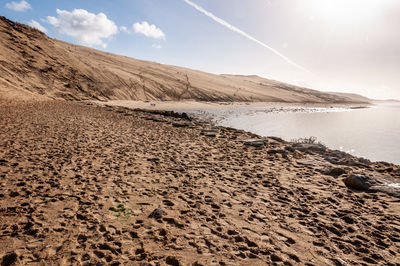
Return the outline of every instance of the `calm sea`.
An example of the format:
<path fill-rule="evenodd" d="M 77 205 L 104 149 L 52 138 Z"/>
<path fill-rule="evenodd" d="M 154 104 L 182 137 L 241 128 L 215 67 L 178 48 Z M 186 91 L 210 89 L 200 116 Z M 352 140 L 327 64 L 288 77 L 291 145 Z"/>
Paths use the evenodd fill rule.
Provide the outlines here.
<path fill-rule="evenodd" d="M 340 150 L 375 161 L 386 161 L 400 165 L 400 105 L 377 105 L 369 108 L 359 109 L 331 108 L 285 108 L 281 109 L 261 108 L 260 107 L 254 108 L 250 107 L 220 112 L 212 112 L 216 117 L 215 121 L 220 125 L 227 126 L 248 131 L 264 136 L 277 136 L 286 140 L 290 140 L 313 136 L 330 148 Z"/>

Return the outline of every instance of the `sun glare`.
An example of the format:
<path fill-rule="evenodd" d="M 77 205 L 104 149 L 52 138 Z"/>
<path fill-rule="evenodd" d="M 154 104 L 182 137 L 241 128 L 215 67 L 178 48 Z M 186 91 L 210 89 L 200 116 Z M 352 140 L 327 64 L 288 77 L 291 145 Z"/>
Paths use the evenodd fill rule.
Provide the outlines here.
<path fill-rule="evenodd" d="M 312 14 L 313 17 L 319 17 L 323 21 L 333 24 L 338 25 L 342 24 L 346 25 L 350 25 L 362 23 L 369 21 L 374 20 L 381 10 L 389 1 L 387 0 L 312 0 L 310 4 L 311 4 Z"/>

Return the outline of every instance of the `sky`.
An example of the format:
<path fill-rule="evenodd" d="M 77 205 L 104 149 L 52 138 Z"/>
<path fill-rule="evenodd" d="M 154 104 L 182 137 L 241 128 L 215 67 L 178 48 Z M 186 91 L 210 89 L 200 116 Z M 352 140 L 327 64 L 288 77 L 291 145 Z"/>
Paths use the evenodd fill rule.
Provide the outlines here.
<path fill-rule="evenodd" d="M 0 0 L 0 15 L 37 28 L 53 38 L 91 47 L 108 52 L 161 63 L 181 66 L 218 74 L 234 74 L 257 75 L 319 90 L 357 93 L 376 99 L 400 99 L 400 0 L 217 0 L 87 0 L 83 1 L 69 0 Z"/>

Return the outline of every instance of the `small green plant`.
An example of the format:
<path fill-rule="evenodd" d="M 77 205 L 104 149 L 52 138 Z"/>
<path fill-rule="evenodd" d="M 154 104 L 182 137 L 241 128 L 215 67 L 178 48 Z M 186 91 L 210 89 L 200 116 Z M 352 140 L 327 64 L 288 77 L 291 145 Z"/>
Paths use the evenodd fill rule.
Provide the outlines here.
<path fill-rule="evenodd" d="M 115 212 L 117 217 L 129 217 L 134 215 L 133 211 L 131 209 L 127 208 L 122 204 L 121 203 L 116 206 L 118 207 L 110 207 L 110 209 L 108 210 Z"/>

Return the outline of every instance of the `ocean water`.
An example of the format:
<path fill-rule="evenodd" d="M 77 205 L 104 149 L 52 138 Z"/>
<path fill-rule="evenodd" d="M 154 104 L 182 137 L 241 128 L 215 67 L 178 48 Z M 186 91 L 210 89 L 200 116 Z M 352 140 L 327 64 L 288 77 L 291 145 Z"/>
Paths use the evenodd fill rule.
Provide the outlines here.
<path fill-rule="evenodd" d="M 264 108 L 260 107 L 254 108 L 251 107 L 219 112 L 212 112 L 215 121 L 218 125 L 242 129 L 264 136 L 275 136 L 280 137 L 286 140 L 291 140 L 313 136 L 319 141 L 331 148 L 340 150 L 375 161 L 384 161 L 394 163 L 400 165 L 400 105 L 378 105 L 367 108 L 359 109 L 337 108 L 299 108 L 295 107 L 277 108 Z"/>

